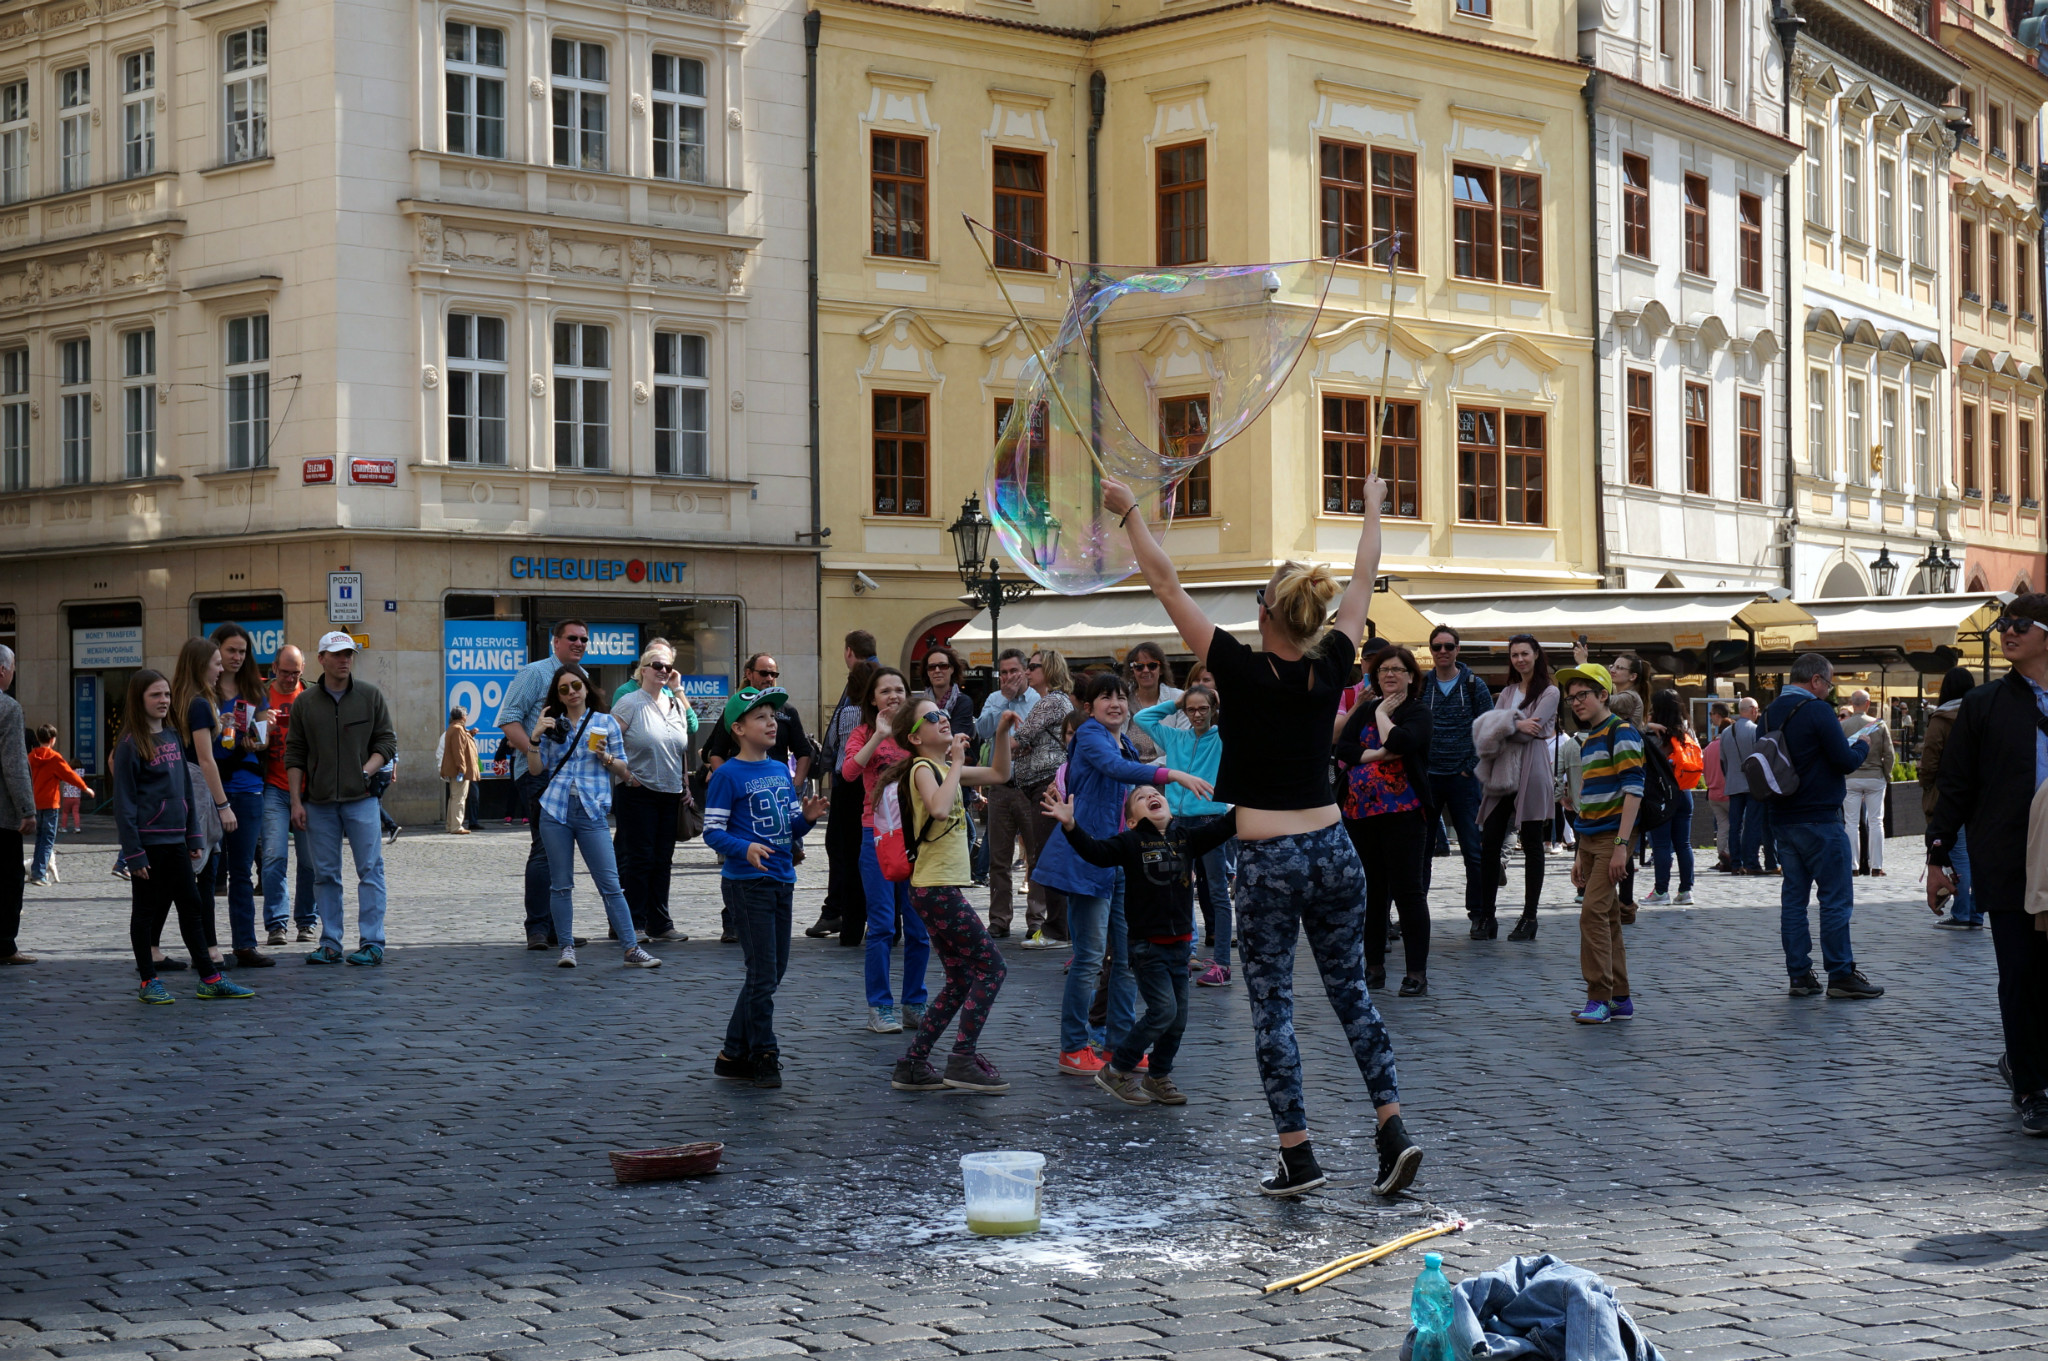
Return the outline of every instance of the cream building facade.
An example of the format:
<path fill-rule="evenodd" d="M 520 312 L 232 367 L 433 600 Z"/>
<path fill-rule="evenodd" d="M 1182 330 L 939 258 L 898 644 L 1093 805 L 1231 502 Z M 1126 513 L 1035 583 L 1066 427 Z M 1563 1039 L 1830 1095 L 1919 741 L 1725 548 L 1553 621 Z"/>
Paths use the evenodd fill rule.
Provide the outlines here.
<path fill-rule="evenodd" d="M 1127 265 L 1279 261 L 1334 254 L 1364 242 L 1376 221 L 1402 230 L 1396 271 L 1340 263 L 1302 359 L 1266 414 L 1183 481 L 1168 547 L 1190 580 L 1219 585 L 1264 581 L 1274 563 L 1291 557 L 1348 566 L 1357 537 L 1372 410 L 1384 363 L 1390 368 L 1386 566 L 1412 592 L 1563 588 L 1596 581 L 1592 282 L 1583 241 L 1588 159 L 1574 8 L 1560 3 L 1358 0 L 1325 8 L 977 0 L 923 6 L 820 0 L 819 170 L 822 492 L 832 536 L 824 560 L 823 633 L 871 627 L 890 662 L 969 617 L 946 530 L 985 482 L 996 433 L 1033 335 L 1050 336 L 1066 301 L 1059 281 L 1030 252 Z M 1130 342 L 1144 363 L 1150 410 L 1125 419 L 1174 440 L 1208 420 L 1223 332 L 1171 321 Z M 996 263 L 1031 332 L 1015 324 L 960 215 L 1023 229 L 1029 247 Z M 1032 642 L 1012 624 L 1002 642 Z"/>
<path fill-rule="evenodd" d="M 783 358 L 805 347 L 801 12 L 761 0 L 647 0 L 643 3 L 162 3 L 158 0 L 57 0 L 0 7 L 0 603 L 23 662 L 16 692 L 34 719 L 57 721 L 73 754 L 103 764 L 126 675 L 142 664 L 167 670 L 185 636 L 225 619 L 256 625 L 259 651 L 280 640 L 306 646 L 337 623 L 368 640 L 363 674 L 395 695 L 414 811 L 430 807 L 432 746 L 453 697 L 489 724 L 504 669 L 567 613 L 603 627 L 593 658 L 616 680 L 643 640 L 674 637 L 701 696 L 731 682 L 745 650 L 774 650 L 802 703 L 815 702 L 815 575 L 804 376 Z"/>

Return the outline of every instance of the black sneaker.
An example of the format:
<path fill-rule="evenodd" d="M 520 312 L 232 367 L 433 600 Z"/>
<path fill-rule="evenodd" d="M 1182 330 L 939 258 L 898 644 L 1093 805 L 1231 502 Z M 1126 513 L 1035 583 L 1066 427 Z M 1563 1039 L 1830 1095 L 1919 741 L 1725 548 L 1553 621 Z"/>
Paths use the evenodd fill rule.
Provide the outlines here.
<path fill-rule="evenodd" d="M 1379 1153 L 1379 1174 L 1371 1190 L 1378 1196 L 1392 1196 L 1411 1184 L 1422 1161 L 1424 1151 L 1408 1137 L 1400 1117 L 1397 1113 L 1380 1125 L 1375 1135 L 1375 1143 Z"/>
<path fill-rule="evenodd" d="M 753 1062 L 752 1083 L 757 1088 L 773 1089 L 782 1087 L 782 1079 L 778 1051 L 766 1050 L 755 1055 Z"/>
<path fill-rule="evenodd" d="M 1789 995 L 1793 997 L 1808 997 L 1821 995 L 1825 990 L 1815 974 L 1810 970 L 1802 974 L 1794 976 L 1790 979 Z"/>
<path fill-rule="evenodd" d="M 2020 1127 L 2023 1134 L 2035 1137 L 2048 1136 L 2048 1092 L 2041 1092 L 2026 1098 L 2019 1103 Z"/>
<path fill-rule="evenodd" d="M 525 949 L 532 951 L 544 950 L 551 947 L 552 943 L 547 937 L 532 937 L 527 940 Z"/>
<path fill-rule="evenodd" d="M 1832 999 L 1873 999 L 1884 995 L 1885 989 L 1870 983 L 1859 970 L 1853 970 L 1845 975 L 1831 976 L 1827 988 L 1827 996 Z"/>
<path fill-rule="evenodd" d="M 738 1059 L 730 1058 L 721 1050 L 714 1060 L 714 1075 L 719 1078 L 738 1079 L 751 1079 L 754 1075 L 754 1065 L 751 1059 Z"/>
<path fill-rule="evenodd" d="M 1281 1149 L 1274 1173 L 1259 1183 L 1261 1193 L 1273 1197 L 1291 1197 L 1301 1195 L 1326 1185 L 1328 1179 L 1319 1165 L 1308 1142 Z"/>
<path fill-rule="evenodd" d="M 812 926 L 806 929 L 804 934 L 809 938 L 823 938 L 840 934 L 841 930 L 840 919 L 821 915 L 820 919 Z"/>

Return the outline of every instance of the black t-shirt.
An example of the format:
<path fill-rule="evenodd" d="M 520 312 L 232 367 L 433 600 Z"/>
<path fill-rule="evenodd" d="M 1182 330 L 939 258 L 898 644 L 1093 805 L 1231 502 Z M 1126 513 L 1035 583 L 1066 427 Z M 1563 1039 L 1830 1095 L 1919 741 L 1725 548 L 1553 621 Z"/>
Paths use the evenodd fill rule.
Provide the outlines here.
<path fill-rule="evenodd" d="M 1222 737 L 1222 751 L 1214 797 L 1219 801 L 1267 811 L 1322 808 L 1331 804 L 1330 762 L 1335 718 L 1357 644 L 1334 628 L 1326 634 L 1317 649 L 1295 662 L 1247 646 L 1219 627 L 1215 630 L 1206 659 L 1221 698 L 1217 725 Z"/>

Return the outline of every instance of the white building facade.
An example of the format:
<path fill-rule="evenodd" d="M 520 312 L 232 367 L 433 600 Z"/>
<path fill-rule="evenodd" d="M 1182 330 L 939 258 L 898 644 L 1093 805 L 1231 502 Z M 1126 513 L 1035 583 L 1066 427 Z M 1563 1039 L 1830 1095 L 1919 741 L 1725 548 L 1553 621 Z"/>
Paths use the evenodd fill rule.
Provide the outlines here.
<path fill-rule="evenodd" d="M 1783 135 L 1785 71 L 1766 7 L 1746 0 L 1625 0 L 1581 7 L 1580 56 L 1595 68 L 1589 99 L 1596 180 L 1594 232 L 1601 363 L 1600 478 L 1605 579 L 1624 588 L 1773 586 L 1784 578 L 1777 542 L 1786 504 L 1787 430 L 1784 407 L 1789 297 L 1782 261 L 1786 232 L 1786 176 L 1800 149 Z"/>
<path fill-rule="evenodd" d="M 606 627 L 599 663 L 623 673 L 641 643 L 668 636 L 704 692 L 734 681 L 746 651 L 786 652 L 785 685 L 815 703 L 816 599 L 807 418 L 802 7 L 779 0 L 637 0 L 633 3 L 202 3 L 102 0 L 13 6 L 0 16 L 0 627 L 23 657 L 19 697 L 91 758 L 109 749 L 125 675 L 142 664 L 166 670 L 185 636 L 223 620 L 245 621 L 304 647 L 337 623 L 367 640 L 363 673 L 397 695 L 401 745 L 424 773 L 457 681 L 456 626 L 533 645 L 567 613 Z M 353 606 L 330 601 L 329 571 L 360 575 Z M 476 675 L 470 718 L 490 720 L 491 678 Z M 120 646 L 91 653 L 80 636 L 109 628 Z"/>

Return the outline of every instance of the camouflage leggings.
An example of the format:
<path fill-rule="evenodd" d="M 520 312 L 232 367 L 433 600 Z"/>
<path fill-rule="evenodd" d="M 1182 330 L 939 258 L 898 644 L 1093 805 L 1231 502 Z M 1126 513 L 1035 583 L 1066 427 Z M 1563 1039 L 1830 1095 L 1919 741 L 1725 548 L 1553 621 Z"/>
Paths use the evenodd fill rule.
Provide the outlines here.
<path fill-rule="evenodd" d="M 1254 1022 L 1256 1059 L 1277 1130 L 1282 1134 L 1306 1130 L 1301 1066 L 1293 1019 L 1293 987 L 1297 938 L 1304 929 L 1331 1005 L 1342 1026 L 1375 1107 L 1399 1101 L 1396 1063 L 1385 1028 L 1365 986 L 1363 964 L 1364 874 L 1354 848 L 1340 823 L 1311 833 L 1239 843 L 1237 897 L 1238 928 L 1242 965 Z"/>

